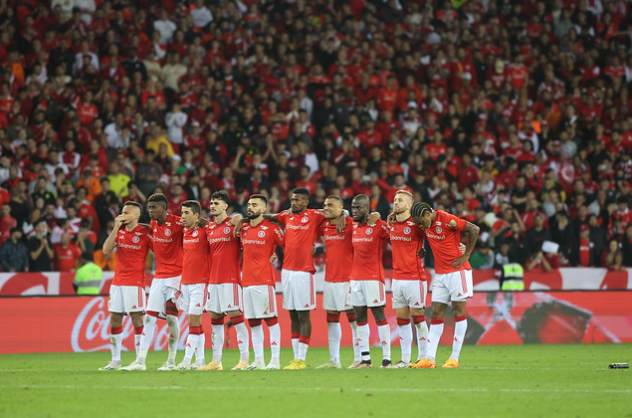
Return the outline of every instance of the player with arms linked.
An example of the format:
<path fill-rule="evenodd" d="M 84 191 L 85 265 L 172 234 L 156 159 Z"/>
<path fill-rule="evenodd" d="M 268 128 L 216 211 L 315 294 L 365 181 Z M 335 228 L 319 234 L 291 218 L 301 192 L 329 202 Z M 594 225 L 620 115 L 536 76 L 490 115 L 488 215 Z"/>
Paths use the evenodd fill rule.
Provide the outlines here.
<path fill-rule="evenodd" d="M 468 260 L 474 249 L 480 232 L 479 227 L 442 210 L 435 210 L 427 204 L 417 202 L 412 205 L 411 212 L 412 218 L 425 232 L 435 258 L 435 274 L 432 285 L 432 315 L 426 356 L 410 367 L 417 368 L 436 368 L 436 352 L 444 327 L 444 316 L 447 305 L 450 301 L 455 318 L 455 331 L 452 354 L 442 368 L 459 368 L 458 360 L 467 329 L 466 307 L 467 299 L 473 295 L 473 289 L 472 270 Z M 459 247 L 462 233 L 468 234 L 469 238 L 464 255 L 460 252 Z"/>

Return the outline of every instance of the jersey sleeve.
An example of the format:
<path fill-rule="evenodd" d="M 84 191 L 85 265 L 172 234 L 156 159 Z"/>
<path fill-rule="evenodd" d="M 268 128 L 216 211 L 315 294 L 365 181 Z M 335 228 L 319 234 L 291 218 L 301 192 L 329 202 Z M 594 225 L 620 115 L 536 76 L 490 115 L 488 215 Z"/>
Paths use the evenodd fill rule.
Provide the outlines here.
<path fill-rule="evenodd" d="M 464 231 L 467 224 L 467 221 L 463 219 L 456 217 L 455 215 L 446 213 L 445 223 L 452 230 L 461 232 Z"/>
<path fill-rule="evenodd" d="M 285 245 L 285 236 L 282 229 L 278 226 L 275 225 L 274 230 L 274 239 L 277 246 L 284 247 Z"/>
<path fill-rule="evenodd" d="M 388 225 L 385 221 L 381 220 L 380 220 L 376 226 L 379 230 L 380 238 L 384 240 L 390 240 L 390 231 Z"/>
<path fill-rule="evenodd" d="M 277 215 L 276 219 L 278 223 L 284 226 L 286 225 L 287 220 L 289 217 L 289 211 L 285 210 L 277 214 Z"/>

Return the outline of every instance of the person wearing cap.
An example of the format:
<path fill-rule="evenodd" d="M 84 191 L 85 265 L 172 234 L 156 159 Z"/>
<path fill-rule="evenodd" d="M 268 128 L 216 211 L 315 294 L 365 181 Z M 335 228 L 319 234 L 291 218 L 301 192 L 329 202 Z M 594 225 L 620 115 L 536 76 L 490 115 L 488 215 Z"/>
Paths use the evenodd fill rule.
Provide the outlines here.
<path fill-rule="evenodd" d="M 22 230 L 18 227 L 13 227 L 10 231 L 9 239 L 0 248 L 0 262 L 5 272 L 29 272 L 29 260 L 27 250 L 25 245 L 22 241 Z"/>
<path fill-rule="evenodd" d="M 78 295 L 98 295 L 100 291 L 102 275 L 103 272 L 101 268 L 93 262 L 93 257 L 91 252 L 83 252 L 79 261 L 80 267 L 77 271 L 73 283 L 73 287 Z"/>

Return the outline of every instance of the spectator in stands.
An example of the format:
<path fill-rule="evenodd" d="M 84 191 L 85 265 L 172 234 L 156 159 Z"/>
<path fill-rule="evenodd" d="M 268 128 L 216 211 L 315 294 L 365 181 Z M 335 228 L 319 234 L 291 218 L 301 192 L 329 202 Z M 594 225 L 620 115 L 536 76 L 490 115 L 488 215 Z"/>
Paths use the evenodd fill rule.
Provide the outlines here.
<path fill-rule="evenodd" d="M 613 239 L 608 242 L 608 249 L 602 253 L 602 265 L 609 270 L 614 271 L 625 271 L 625 266 L 623 263 L 623 254 L 620 248 L 617 240 Z"/>
<path fill-rule="evenodd" d="M 19 227 L 15 227 L 10 230 L 9 239 L 4 242 L 0 248 L 0 262 L 5 272 L 29 272 L 29 259 L 26 247 L 22 240 L 23 235 L 22 231 Z"/>
<path fill-rule="evenodd" d="M 495 261 L 495 257 L 493 252 L 486 243 L 481 242 L 477 245 L 476 249 L 470 258 L 470 263 L 473 269 L 486 270 L 493 269 Z"/>
<path fill-rule="evenodd" d="M 29 254 L 30 260 L 29 264 L 31 272 L 42 272 L 53 271 L 52 264 L 52 260 L 54 256 L 54 251 L 48 237 L 48 227 L 45 221 L 40 219 L 34 223 L 34 235 L 28 238 L 27 247 Z"/>
<path fill-rule="evenodd" d="M 67 231 L 62 233 L 60 243 L 54 245 L 54 257 L 56 270 L 62 272 L 74 272 L 77 267 L 77 263 L 81 254 L 81 250 L 72 240 L 70 232 Z"/>

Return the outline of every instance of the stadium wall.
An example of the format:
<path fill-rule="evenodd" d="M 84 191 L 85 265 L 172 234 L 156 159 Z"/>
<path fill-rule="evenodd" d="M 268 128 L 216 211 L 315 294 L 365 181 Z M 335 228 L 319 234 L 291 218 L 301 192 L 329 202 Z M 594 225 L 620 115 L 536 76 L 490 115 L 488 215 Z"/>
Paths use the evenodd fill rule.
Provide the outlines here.
<path fill-rule="evenodd" d="M 561 268 L 548 272 L 538 269 L 525 272 L 524 281 L 526 290 L 616 290 L 625 289 L 632 290 L 632 268 L 624 271 L 610 271 L 604 268 Z M 0 296 L 44 296 L 71 295 L 75 294 L 72 284 L 74 277 L 74 273 L 45 272 L 47 273 L 0 273 Z M 494 270 L 473 270 L 474 291 L 499 291 L 500 271 Z M 103 275 L 101 286 L 101 294 L 108 294 L 114 272 L 106 271 Z M 325 274 L 324 270 L 315 273 L 315 285 L 317 291 L 322 292 Z M 390 280 L 392 276 L 392 270 L 385 269 L 386 289 L 390 292 Z M 147 291 L 153 278 L 152 274 L 146 274 Z M 430 280 L 434 273 L 433 269 L 426 269 L 426 273 Z M 281 281 L 280 271 L 277 270 L 277 283 Z M 282 288 L 278 285 L 277 292 Z"/>
<path fill-rule="evenodd" d="M 609 343 L 632 342 L 632 312 L 629 308 L 632 291 L 527 291 L 523 292 L 477 292 L 468 304 L 468 325 L 467 344 L 489 345 L 539 343 Z M 55 297 L 0 297 L 0 326 L 5 337 L 0 340 L 0 353 L 86 352 L 109 349 L 109 315 L 107 309 L 107 296 L 80 297 L 59 296 Z M 313 330 L 311 346 L 327 347 L 326 313 L 318 308 L 312 316 Z M 166 322 L 161 320 L 152 349 L 166 350 L 168 335 Z M 281 309 L 282 345 L 290 348 L 290 319 L 287 311 Z M 394 346 L 399 340 L 395 314 L 391 307 L 390 294 L 388 294 L 386 314 L 392 329 L 391 338 Z M 124 321 L 124 345 L 127 350 L 133 350 L 133 328 L 127 316 Z M 454 324 L 449 312 L 441 344 L 451 344 Z M 179 345 L 182 350 L 188 331 L 186 317 L 182 314 L 179 319 L 182 330 Z M 236 348 L 235 330 L 227 324 L 227 347 Z M 343 318 L 343 346 L 350 346 L 350 332 Z M 371 319 L 371 345 L 378 345 L 376 326 Z M 204 314 L 204 328 L 211 330 L 210 317 Z M 211 347 L 210 332 L 206 332 L 207 348 Z M 318 307 L 322 306 L 322 294 L 318 294 Z M 281 295 L 276 296 L 281 307 Z"/>

